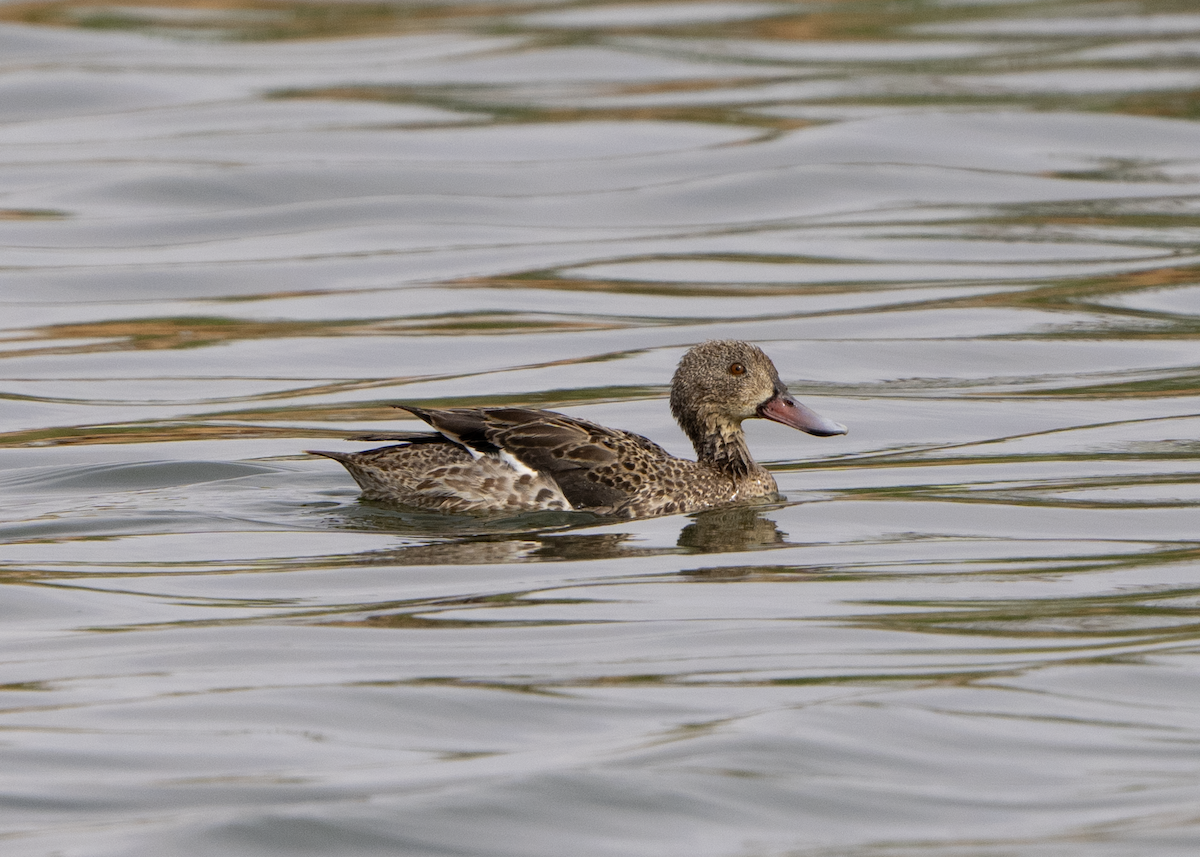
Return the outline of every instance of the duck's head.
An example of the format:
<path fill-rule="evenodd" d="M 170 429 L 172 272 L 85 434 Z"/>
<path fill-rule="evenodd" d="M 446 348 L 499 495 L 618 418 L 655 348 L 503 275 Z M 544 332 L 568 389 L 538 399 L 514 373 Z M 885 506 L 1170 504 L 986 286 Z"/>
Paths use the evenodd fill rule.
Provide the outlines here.
<path fill-rule="evenodd" d="M 830 436 L 848 433 L 846 426 L 823 417 L 792 398 L 772 362 L 761 349 L 751 344 L 735 340 L 707 341 L 694 347 L 684 355 L 673 378 L 671 390 L 671 408 L 676 419 L 698 448 L 697 440 L 714 434 L 723 435 L 738 431 L 743 420 L 753 418 L 772 420 L 817 436 Z"/>

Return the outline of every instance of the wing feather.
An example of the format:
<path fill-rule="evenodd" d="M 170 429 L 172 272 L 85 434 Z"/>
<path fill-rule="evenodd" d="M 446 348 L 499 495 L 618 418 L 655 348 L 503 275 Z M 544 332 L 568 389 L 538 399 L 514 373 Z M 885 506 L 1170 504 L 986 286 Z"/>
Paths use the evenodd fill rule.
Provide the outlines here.
<path fill-rule="evenodd" d="M 662 448 L 642 436 L 549 411 L 519 408 L 468 408 L 430 409 L 401 405 L 407 410 L 426 422 L 447 438 L 480 454 L 508 453 L 525 465 L 552 478 L 572 505 L 578 508 L 618 508 L 628 502 L 639 485 L 628 469 L 621 466 L 622 459 L 648 459 L 671 458 Z"/>

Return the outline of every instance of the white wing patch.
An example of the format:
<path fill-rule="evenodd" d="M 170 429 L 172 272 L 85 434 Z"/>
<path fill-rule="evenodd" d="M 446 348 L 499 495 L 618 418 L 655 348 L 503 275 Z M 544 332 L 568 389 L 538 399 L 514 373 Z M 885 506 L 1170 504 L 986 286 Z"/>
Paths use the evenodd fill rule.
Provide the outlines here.
<path fill-rule="evenodd" d="M 540 473 L 526 465 L 508 451 L 501 449 L 496 456 L 519 474 L 526 475 L 537 478 L 541 477 Z"/>

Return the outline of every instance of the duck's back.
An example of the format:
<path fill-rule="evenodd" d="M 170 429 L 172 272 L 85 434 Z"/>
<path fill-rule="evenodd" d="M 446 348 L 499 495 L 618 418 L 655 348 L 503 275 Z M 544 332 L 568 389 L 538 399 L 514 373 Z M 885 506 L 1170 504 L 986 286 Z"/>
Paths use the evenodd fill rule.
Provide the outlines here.
<path fill-rule="evenodd" d="M 647 497 L 657 476 L 695 465 L 669 455 L 664 449 L 641 435 L 548 411 L 518 408 L 449 409 L 433 411 L 409 408 L 445 436 L 488 456 L 497 456 L 552 480 L 572 509 L 595 511 L 601 514 L 628 514 Z"/>
<path fill-rule="evenodd" d="M 633 517 L 688 511 L 732 499 L 738 490 L 732 481 L 709 468 L 676 457 L 643 436 L 549 411 L 518 408 L 460 408 L 435 410 L 405 407 L 437 430 L 438 434 L 405 434 L 394 437 L 407 443 L 353 453 L 317 452 L 343 463 L 363 490 L 363 497 L 448 512 L 470 512 L 573 509 Z"/>

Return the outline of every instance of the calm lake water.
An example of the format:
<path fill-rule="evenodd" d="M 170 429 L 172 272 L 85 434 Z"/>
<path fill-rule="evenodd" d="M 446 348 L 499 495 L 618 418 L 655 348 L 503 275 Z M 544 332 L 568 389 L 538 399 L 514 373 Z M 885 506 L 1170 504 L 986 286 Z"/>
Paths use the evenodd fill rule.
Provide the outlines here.
<path fill-rule="evenodd" d="M 1197 854 L 1200 844 L 1200 17 L 1194 0 L 1107 2 L 553 2 L 25 2 L 0 2 L 0 845 L 5 855 L 476 855 L 620 857 L 1113 857 Z M 356 449 L 354 434 L 416 428 L 388 404 L 535 404 L 637 431 L 690 456 L 664 398 L 675 363 L 691 343 L 734 336 L 761 344 L 799 398 L 852 430 L 821 440 L 761 421 L 748 425 L 751 448 L 779 479 L 780 503 L 627 523 L 561 513 L 506 521 L 426 517 L 363 501 L 345 470 L 303 448 Z"/>

